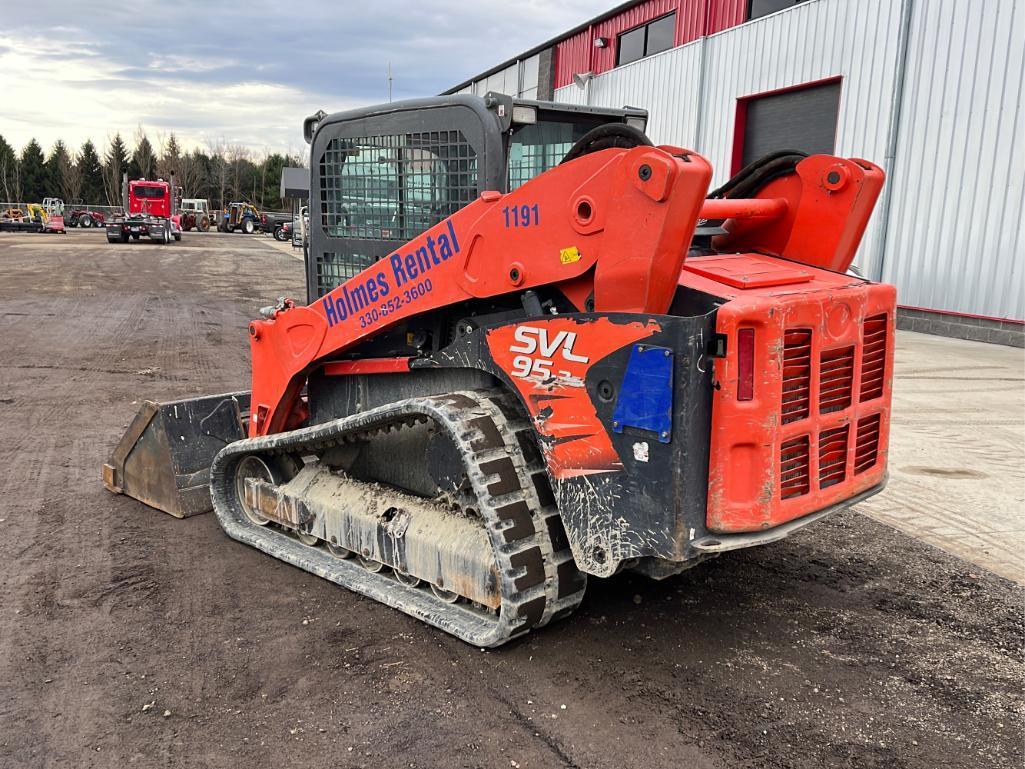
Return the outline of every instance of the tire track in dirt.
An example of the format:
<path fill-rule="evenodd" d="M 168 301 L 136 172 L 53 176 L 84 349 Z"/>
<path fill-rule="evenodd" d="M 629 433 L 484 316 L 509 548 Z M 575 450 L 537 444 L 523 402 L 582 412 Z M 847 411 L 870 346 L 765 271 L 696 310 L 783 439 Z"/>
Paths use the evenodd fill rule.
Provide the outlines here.
<path fill-rule="evenodd" d="M 21 247 L 0 258 L 0 321 L 9 342 L 0 352 L 0 429 L 0 461 L 5 462 L 0 518 L 19 512 L 0 545 L 0 767 L 205 766 L 409 767 L 444 769 L 505 766 L 657 767 L 879 767 L 884 769 L 1021 765 L 1022 590 L 855 513 L 832 519 L 783 543 L 720 558 L 662 584 L 627 576 L 595 581 L 575 618 L 497 651 L 483 652 L 227 539 L 210 515 L 180 521 L 102 490 L 98 468 L 143 397 L 167 398 L 247 386 L 248 318 L 280 294 L 301 295 L 302 264 L 255 241 L 220 236 L 185 238 L 180 247 L 63 249 L 60 262 Z M 56 262 L 67 275 L 52 284 L 46 276 Z M 62 369 L 19 369 L 27 361 Z"/>

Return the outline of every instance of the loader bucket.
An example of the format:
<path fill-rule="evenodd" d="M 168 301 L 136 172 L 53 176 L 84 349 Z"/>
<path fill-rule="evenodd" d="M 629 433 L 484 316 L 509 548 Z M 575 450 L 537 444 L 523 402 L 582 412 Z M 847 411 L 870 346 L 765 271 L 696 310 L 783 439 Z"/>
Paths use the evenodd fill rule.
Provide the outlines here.
<path fill-rule="evenodd" d="M 245 438 L 244 415 L 249 409 L 250 393 L 246 391 L 161 403 L 145 400 L 103 469 L 103 483 L 109 490 L 132 497 L 179 518 L 183 518 L 210 511 L 212 507 L 209 491 L 209 471 L 213 458 L 226 444 Z"/>

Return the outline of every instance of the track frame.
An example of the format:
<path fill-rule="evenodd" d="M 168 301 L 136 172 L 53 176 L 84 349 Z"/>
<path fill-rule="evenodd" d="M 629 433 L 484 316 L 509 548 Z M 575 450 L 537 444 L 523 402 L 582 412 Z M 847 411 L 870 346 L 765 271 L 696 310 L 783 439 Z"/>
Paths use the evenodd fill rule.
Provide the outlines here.
<path fill-rule="evenodd" d="M 494 647 L 570 613 L 581 603 L 587 578 L 577 570 L 547 483 L 547 478 L 530 426 L 513 397 L 496 390 L 484 390 L 402 400 L 348 417 L 297 430 L 233 442 L 219 453 L 211 466 L 211 497 L 219 522 L 229 536 L 312 573 L 403 612 L 479 647 Z M 307 545 L 282 530 L 257 525 L 245 516 L 237 490 L 234 471 L 244 457 L 253 455 L 292 456 L 325 451 L 349 437 L 371 436 L 376 431 L 400 429 L 423 418 L 430 419 L 458 448 L 496 561 L 501 605 L 496 613 L 477 611 L 462 604 L 448 603 L 428 589 L 406 585 L 390 574 L 371 572 L 355 561 L 339 559 L 323 547 Z"/>

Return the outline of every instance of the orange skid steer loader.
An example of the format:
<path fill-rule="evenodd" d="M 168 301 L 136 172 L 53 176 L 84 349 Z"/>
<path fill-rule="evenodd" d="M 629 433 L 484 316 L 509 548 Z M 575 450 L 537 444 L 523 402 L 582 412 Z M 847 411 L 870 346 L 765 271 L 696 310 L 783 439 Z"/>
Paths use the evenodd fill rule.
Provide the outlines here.
<path fill-rule="evenodd" d="M 710 194 L 711 166 L 701 155 L 683 148 L 652 145 L 643 133 L 645 112 L 574 107 L 491 95 L 431 98 L 306 119 L 311 152 L 311 219 L 305 302 L 282 298 L 250 324 L 251 390 L 144 407 L 104 469 L 106 486 L 181 517 L 212 508 L 229 536 L 481 646 L 494 646 L 574 612 L 584 593 L 587 575 L 606 577 L 629 569 L 662 579 L 725 551 L 768 543 L 880 491 L 885 484 L 893 353 L 895 291 L 847 273 L 884 180 L 880 169 L 867 161 L 781 151 L 755 162 Z"/>

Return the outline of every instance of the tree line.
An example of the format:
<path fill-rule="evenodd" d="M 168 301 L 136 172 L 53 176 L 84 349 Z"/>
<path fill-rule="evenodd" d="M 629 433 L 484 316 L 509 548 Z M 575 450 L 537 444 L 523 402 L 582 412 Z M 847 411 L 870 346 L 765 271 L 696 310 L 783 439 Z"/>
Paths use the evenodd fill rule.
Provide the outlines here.
<path fill-rule="evenodd" d="M 87 140 L 77 151 L 58 139 L 47 156 L 35 138 L 31 139 L 19 153 L 0 135 L 0 200 L 11 202 L 39 202 L 46 197 L 60 197 L 68 204 L 121 206 L 122 173 L 127 172 L 130 179 L 168 179 L 173 172 L 185 198 L 205 198 L 223 207 L 227 202 L 245 200 L 261 208 L 280 208 L 280 177 L 283 166 L 306 166 L 304 158 L 277 153 L 256 154 L 243 145 L 218 143 L 209 146 L 207 151 L 195 148 L 190 152 L 182 148 L 173 132 L 154 145 L 141 128 L 136 133 L 131 151 L 120 133 L 116 133 L 101 154 L 91 140 Z"/>

